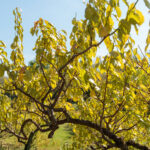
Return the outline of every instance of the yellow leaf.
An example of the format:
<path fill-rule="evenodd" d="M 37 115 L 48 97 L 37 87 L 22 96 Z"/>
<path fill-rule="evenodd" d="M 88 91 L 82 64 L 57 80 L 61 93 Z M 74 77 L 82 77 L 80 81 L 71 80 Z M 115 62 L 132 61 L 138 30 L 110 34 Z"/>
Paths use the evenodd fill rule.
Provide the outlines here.
<path fill-rule="evenodd" d="M 144 91 L 147 90 L 146 85 L 145 87 L 142 83 L 140 86 L 140 88 L 144 90 Z"/>
<path fill-rule="evenodd" d="M 111 6 L 109 4 L 106 10 L 106 13 L 108 16 L 111 10 Z"/>
<path fill-rule="evenodd" d="M 90 95 L 91 97 L 95 96 L 95 91 L 93 90 L 91 90 Z"/>
<path fill-rule="evenodd" d="M 146 53 L 146 54 L 150 59 L 150 53 Z"/>
<path fill-rule="evenodd" d="M 100 73 L 96 72 L 96 76 L 100 81 L 101 79 Z"/>
<path fill-rule="evenodd" d="M 111 30 L 114 24 L 114 22 L 112 18 L 110 16 L 108 19 L 108 24 L 110 25 L 107 25 L 109 29 L 110 30 Z M 109 30 L 109 32 L 110 32 L 110 31 Z"/>
<path fill-rule="evenodd" d="M 122 42 L 125 44 L 127 41 L 129 37 L 129 35 L 128 34 L 124 35 L 123 33 L 122 38 Z"/>
<path fill-rule="evenodd" d="M 144 17 L 141 11 L 137 10 L 138 9 L 134 9 L 129 13 L 128 17 L 128 21 L 129 21 L 133 24 L 135 24 L 142 25 L 144 21 Z"/>
<path fill-rule="evenodd" d="M 149 44 L 150 44 L 150 36 L 149 34 L 146 40 L 146 43 Z"/>
<path fill-rule="evenodd" d="M 141 60 L 141 58 L 139 54 L 136 54 L 137 59 L 140 60 Z"/>
<path fill-rule="evenodd" d="M 135 12 L 138 16 L 139 20 L 138 23 L 139 25 L 143 24 L 144 20 L 144 17 L 142 13 L 140 12 L 142 11 L 136 10 L 136 12 Z"/>
<path fill-rule="evenodd" d="M 110 39 L 110 37 L 107 37 L 104 41 L 104 42 L 106 46 L 109 51 L 110 52 L 111 52 L 113 48 L 113 44 Z"/>
<path fill-rule="evenodd" d="M 23 120 L 25 116 L 22 114 L 20 116 Z"/>
<path fill-rule="evenodd" d="M 107 26 L 103 27 L 102 24 L 100 28 L 99 35 L 101 37 L 103 37 L 109 34 L 110 28 L 111 27 Z"/>
<path fill-rule="evenodd" d="M 117 15 L 119 17 L 121 17 L 121 13 L 122 13 L 120 8 L 118 6 L 114 9 L 116 9 Z"/>
<path fill-rule="evenodd" d="M 90 116 L 91 115 L 93 115 L 93 113 L 92 109 L 89 109 Z"/>

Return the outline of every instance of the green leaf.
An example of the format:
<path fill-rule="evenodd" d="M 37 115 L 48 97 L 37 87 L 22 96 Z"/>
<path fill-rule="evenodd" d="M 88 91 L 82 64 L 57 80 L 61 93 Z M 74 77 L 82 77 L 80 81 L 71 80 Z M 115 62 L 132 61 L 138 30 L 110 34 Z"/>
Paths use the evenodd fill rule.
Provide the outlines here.
<path fill-rule="evenodd" d="M 124 19 L 120 20 L 120 21 L 119 25 L 120 24 L 118 32 L 118 36 L 119 40 L 124 41 L 124 38 L 125 36 L 130 34 L 131 26 L 131 24 L 125 20 Z"/>
<path fill-rule="evenodd" d="M 99 17 L 98 16 L 98 15 L 95 9 L 89 4 L 88 3 L 85 11 L 85 18 L 90 20 L 94 20 L 92 21 L 97 22 Z"/>
<path fill-rule="evenodd" d="M 13 61 L 16 59 L 16 52 L 13 50 L 11 53 L 10 59 Z"/>
<path fill-rule="evenodd" d="M 110 26 L 105 26 L 104 28 L 102 25 L 99 29 L 99 36 L 102 37 L 103 37 L 109 34 L 110 30 Z"/>
<path fill-rule="evenodd" d="M 32 72 L 28 70 L 26 70 L 25 73 L 24 78 L 26 81 L 30 81 L 32 78 Z"/>
<path fill-rule="evenodd" d="M 148 0 L 144 0 L 144 2 L 147 8 L 150 9 L 150 2 Z"/>
<path fill-rule="evenodd" d="M 3 77 L 4 75 L 5 69 L 4 65 L 0 64 L 0 77 Z"/>
<path fill-rule="evenodd" d="M 33 26 L 30 30 L 31 35 L 33 36 L 35 32 L 35 30 Z"/>
<path fill-rule="evenodd" d="M 110 0 L 110 4 L 112 7 L 116 7 L 114 6 L 119 5 L 119 0 Z"/>
<path fill-rule="evenodd" d="M 17 43 L 19 39 L 18 40 L 18 36 L 15 36 L 14 41 L 14 43 Z"/>

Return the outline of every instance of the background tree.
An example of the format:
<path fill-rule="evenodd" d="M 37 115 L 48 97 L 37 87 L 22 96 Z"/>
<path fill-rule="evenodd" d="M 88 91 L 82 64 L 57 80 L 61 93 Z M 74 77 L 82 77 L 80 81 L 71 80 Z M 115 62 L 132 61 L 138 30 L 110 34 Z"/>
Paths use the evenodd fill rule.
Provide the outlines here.
<path fill-rule="evenodd" d="M 125 18 L 121 18 L 121 9 L 119 4 L 121 1 L 117 0 L 112 0 L 108 1 L 104 0 L 99 1 L 91 0 L 86 4 L 85 17 L 83 20 L 72 19 L 73 28 L 70 37 L 70 50 L 67 49 L 66 42 L 66 33 L 63 29 L 60 33 L 56 29 L 50 22 L 41 18 L 34 23 L 34 27 L 31 30 L 31 34 L 37 36 L 37 40 L 33 49 L 36 55 L 36 61 L 28 66 L 24 64 L 23 51 L 23 29 L 21 25 L 22 21 L 20 13 L 17 7 L 13 12 L 15 16 L 15 27 L 16 35 L 11 46 L 12 50 L 10 60 L 6 58 L 5 45 L 1 40 L 0 45 L 1 60 L 0 69 L 0 77 L 6 72 L 8 77 L 4 81 L 0 88 L 0 128 L 1 132 L 7 132 L 17 137 L 19 142 L 25 143 L 25 149 L 30 149 L 30 145 L 36 132 L 49 132 L 48 138 L 51 138 L 60 125 L 65 124 L 71 124 L 74 132 L 76 134 L 75 139 L 78 143 L 77 149 L 81 148 L 96 149 L 114 149 L 119 148 L 123 150 L 134 149 L 148 150 L 149 143 L 150 139 L 149 134 L 149 94 L 150 70 L 147 50 L 150 42 L 150 32 L 148 33 L 145 50 L 145 54 L 142 56 L 138 53 L 138 49 L 134 47 L 135 42 L 130 33 L 133 26 L 138 34 L 138 28 L 144 21 L 144 17 L 140 11 L 135 8 L 138 1 L 129 5 L 126 0 L 123 1 L 128 9 Z M 101 52 L 102 48 L 99 48 L 103 42 L 109 52 L 105 57 L 100 59 L 96 52 Z M 149 3 L 145 0 L 147 7 L 149 7 Z M 16 95 L 12 100 L 10 95 Z M 68 99 L 71 99 L 74 103 L 69 102 Z M 9 93 L 9 96 L 4 93 Z"/>

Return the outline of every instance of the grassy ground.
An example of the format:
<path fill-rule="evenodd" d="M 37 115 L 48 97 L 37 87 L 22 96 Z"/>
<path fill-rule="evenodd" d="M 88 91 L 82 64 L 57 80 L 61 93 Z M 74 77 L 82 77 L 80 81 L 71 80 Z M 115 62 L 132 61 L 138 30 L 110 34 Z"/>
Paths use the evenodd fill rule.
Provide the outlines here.
<path fill-rule="evenodd" d="M 49 135 L 45 135 L 46 139 L 41 144 L 40 141 L 42 139 L 37 139 L 37 141 L 35 141 L 39 144 L 36 144 L 37 149 L 40 150 L 58 150 L 62 149 L 63 145 L 66 143 L 72 142 L 71 141 L 71 134 L 70 127 L 66 126 L 61 126 L 56 132 L 54 135 L 52 139 L 47 139 L 47 136 Z"/>
<path fill-rule="evenodd" d="M 62 126 L 57 130 L 52 139 L 48 139 L 48 134 L 44 133 L 45 134 L 39 134 L 38 132 L 37 137 L 34 141 L 31 150 L 60 150 L 62 149 L 64 144 L 66 143 L 70 143 L 71 142 L 71 138 L 72 134 L 70 127 L 66 126 L 68 125 L 64 125 Z M 0 150 L 23 150 L 23 148 L 22 144 L 18 143 L 16 138 L 12 137 L 7 137 L 9 138 L 0 138 L 0 145 L 4 145 L 1 147 L 0 146 Z"/>

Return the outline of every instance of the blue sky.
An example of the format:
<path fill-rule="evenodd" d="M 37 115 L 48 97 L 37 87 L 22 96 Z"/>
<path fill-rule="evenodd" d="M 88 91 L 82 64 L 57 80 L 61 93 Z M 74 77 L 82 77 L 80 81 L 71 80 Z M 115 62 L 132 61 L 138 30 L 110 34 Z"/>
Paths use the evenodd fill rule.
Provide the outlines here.
<path fill-rule="evenodd" d="M 64 29 L 69 33 L 71 32 L 71 28 L 72 28 L 71 22 L 72 18 L 76 15 L 78 19 L 84 18 L 84 14 L 85 6 L 82 1 L 83 0 L 1 0 L 0 9 L 0 40 L 2 40 L 6 43 L 7 47 L 7 50 L 8 54 L 11 52 L 10 45 L 12 43 L 14 35 L 15 35 L 14 28 L 14 17 L 12 13 L 13 9 L 19 6 L 22 10 L 22 14 L 24 31 L 24 53 L 26 62 L 27 62 L 34 59 L 34 52 L 31 50 L 34 46 L 35 37 L 33 38 L 30 34 L 30 29 L 33 25 L 35 21 L 39 19 L 40 17 L 49 21 L 59 30 Z M 133 33 L 140 46 L 143 48 L 145 44 L 145 37 L 147 33 L 149 20 L 150 20 L 150 14 L 147 13 L 148 11 L 143 2 L 143 0 L 139 0 L 139 2 L 137 6 L 143 13 L 145 17 L 145 21 L 144 25 L 140 28 L 138 37 L 136 37 L 134 33 Z M 135 0 L 130 0 L 130 2 L 135 2 Z"/>

